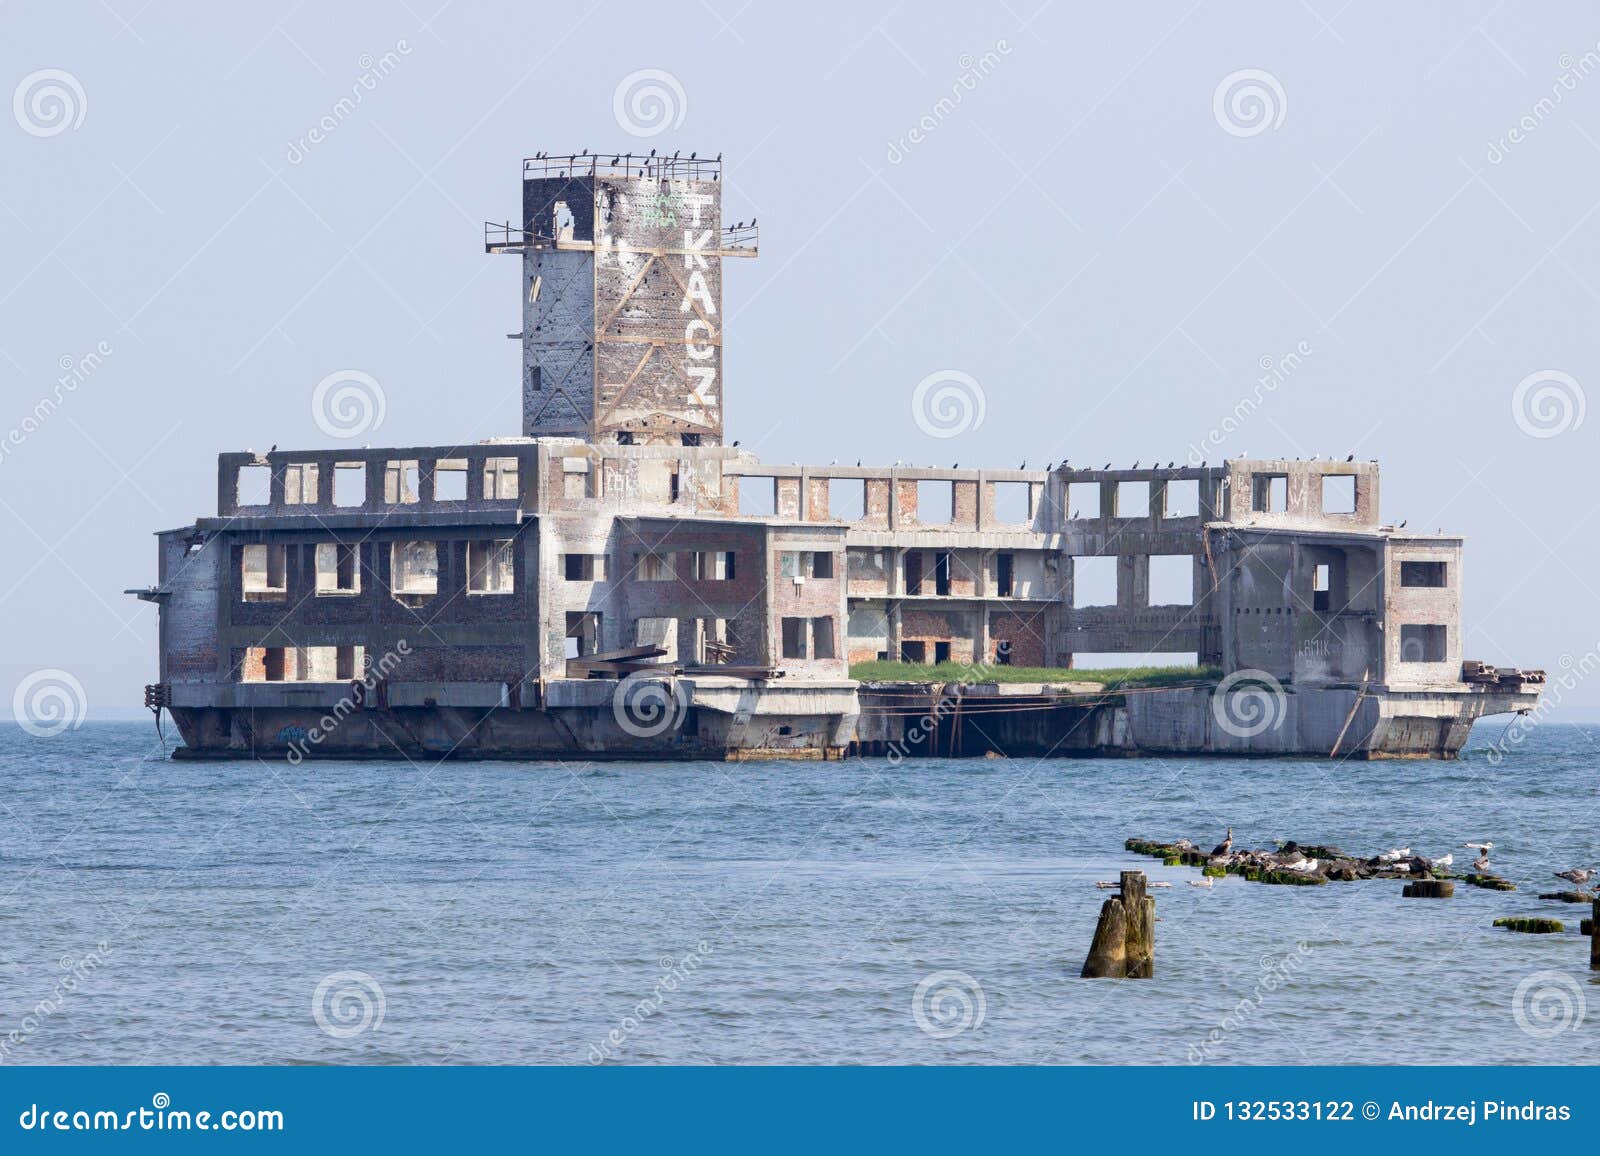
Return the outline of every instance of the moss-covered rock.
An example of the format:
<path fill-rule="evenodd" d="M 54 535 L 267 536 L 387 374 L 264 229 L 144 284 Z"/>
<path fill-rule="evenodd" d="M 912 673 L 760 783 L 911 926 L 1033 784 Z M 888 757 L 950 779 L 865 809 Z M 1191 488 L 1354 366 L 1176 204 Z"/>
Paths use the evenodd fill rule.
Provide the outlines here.
<path fill-rule="evenodd" d="M 1562 933 L 1565 929 L 1564 924 L 1559 920 L 1531 917 L 1501 917 L 1494 920 L 1494 927 L 1502 927 L 1514 932 L 1537 934 Z"/>
<path fill-rule="evenodd" d="M 1508 880 L 1496 875 L 1477 873 L 1468 873 L 1463 880 L 1470 885 L 1497 891 L 1516 891 L 1516 885 Z"/>
<path fill-rule="evenodd" d="M 1594 896 L 1586 892 L 1572 891 L 1561 891 L 1563 892 L 1542 893 L 1537 897 L 1541 900 L 1588 904 L 1593 902 Z"/>
<path fill-rule="evenodd" d="M 1207 865 L 1202 868 L 1202 876 L 1217 878 L 1224 877 L 1229 873 L 1227 867 Z"/>

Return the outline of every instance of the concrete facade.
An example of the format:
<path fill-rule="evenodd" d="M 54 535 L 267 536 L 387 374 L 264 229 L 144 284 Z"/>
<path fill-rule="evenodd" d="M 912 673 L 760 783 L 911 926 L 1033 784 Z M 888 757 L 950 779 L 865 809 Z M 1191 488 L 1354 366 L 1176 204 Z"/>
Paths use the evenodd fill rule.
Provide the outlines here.
<path fill-rule="evenodd" d="M 1380 520 L 1377 463 L 1261 459 L 1196 466 L 990 470 L 768 465 L 723 442 L 721 258 L 755 254 L 754 226 L 723 227 L 720 163 L 581 155 L 525 161 L 522 226 L 489 226 L 486 247 L 523 256 L 524 436 L 474 444 L 219 455 L 216 514 L 159 535 L 159 581 L 138 594 L 161 605 L 160 682 L 150 693 L 173 711 L 190 754 L 393 755 L 396 750 L 488 756 L 813 757 L 896 746 L 925 753 L 1004 753 L 1079 753 L 1098 750 L 1286 754 L 1453 755 L 1474 718 L 1536 704 L 1537 675 L 1463 667 L 1460 538 L 1409 534 Z M 981 742 L 940 720 L 919 731 L 895 703 L 941 697 L 940 685 L 857 686 L 850 664 L 881 659 L 969 667 L 956 697 L 987 717 Z M 1198 669 L 1195 686 L 1116 695 L 1063 688 L 1082 655 L 1167 655 Z M 1274 686 L 1279 717 L 1270 734 L 1238 734 L 1213 707 L 1240 676 Z M 1033 689 L 987 683 L 986 672 L 1003 666 L 1057 668 L 1061 676 Z M 653 695 L 658 714 L 634 717 L 621 702 L 634 689 Z"/>

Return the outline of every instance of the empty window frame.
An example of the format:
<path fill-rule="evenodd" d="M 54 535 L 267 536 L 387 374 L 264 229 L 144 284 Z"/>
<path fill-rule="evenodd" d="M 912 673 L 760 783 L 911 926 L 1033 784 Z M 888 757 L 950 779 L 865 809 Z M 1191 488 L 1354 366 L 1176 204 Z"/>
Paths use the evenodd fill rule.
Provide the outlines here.
<path fill-rule="evenodd" d="M 693 576 L 700 581 L 724 581 L 733 580 L 736 575 L 735 553 L 731 551 L 696 551 L 692 554 L 693 564 Z"/>
<path fill-rule="evenodd" d="M 345 596 L 360 594 L 359 546 L 336 543 L 318 543 L 315 548 L 315 592 L 317 596 Z"/>
<path fill-rule="evenodd" d="M 935 595 L 946 596 L 951 593 L 951 580 L 952 556 L 950 552 L 943 551 L 935 553 L 934 570 Z"/>
<path fill-rule="evenodd" d="M 1400 571 L 1400 583 L 1402 587 L 1442 588 L 1448 586 L 1448 564 L 1443 561 L 1402 561 Z"/>
<path fill-rule="evenodd" d="M 918 519 L 924 525 L 940 525 L 952 523 L 955 518 L 955 489 L 953 481 L 935 480 L 925 480 L 916 482 Z"/>
<path fill-rule="evenodd" d="M 1069 520 L 1077 518 L 1093 519 L 1103 517 L 1102 498 L 1103 490 L 1100 482 L 1071 482 L 1067 487 L 1067 507 Z"/>
<path fill-rule="evenodd" d="M 905 553 L 903 561 L 903 582 L 904 592 L 908 595 L 920 595 L 922 591 L 922 583 L 924 568 L 923 552 L 919 550 L 910 550 Z"/>
<path fill-rule="evenodd" d="M 464 501 L 467 497 L 467 461 L 463 459 L 444 459 L 435 461 L 433 471 L 433 501 Z"/>
<path fill-rule="evenodd" d="M 567 611 L 565 618 L 565 657 L 576 658 L 598 653 L 601 634 L 602 614 L 597 611 Z"/>
<path fill-rule="evenodd" d="M 414 607 L 438 593 L 438 556 L 436 543 L 429 541 L 395 541 L 391 547 L 391 593 L 397 600 Z"/>
<path fill-rule="evenodd" d="M 1006 551 L 995 555 L 995 592 L 998 597 L 1013 597 L 1015 588 L 1015 555 Z"/>
<path fill-rule="evenodd" d="M 334 467 L 333 502 L 336 507 L 360 507 L 366 503 L 366 468 L 364 463 L 355 463 L 336 463 Z"/>
<path fill-rule="evenodd" d="M 386 504 L 392 505 L 417 503 L 420 499 L 420 474 L 419 463 L 415 460 L 391 460 L 386 463 L 384 474 L 384 500 Z"/>
<path fill-rule="evenodd" d="M 1256 512 L 1281 513 L 1287 511 L 1287 475 L 1280 473 L 1256 473 L 1251 475 L 1251 509 Z"/>
<path fill-rule="evenodd" d="M 248 602 L 285 601 L 287 596 L 286 567 L 286 547 L 276 544 L 243 545 L 241 552 L 241 588 L 242 600 Z"/>
<path fill-rule="evenodd" d="M 1151 487 L 1149 481 L 1122 481 L 1117 484 L 1116 503 L 1116 517 L 1121 518 L 1146 518 L 1150 516 L 1150 497 Z"/>
<path fill-rule="evenodd" d="M 1166 482 L 1163 511 L 1164 517 L 1193 517 L 1199 515 L 1199 483 L 1197 479 L 1171 479 Z"/>
<path fill-rule="evenodd" d="M 512 540 L 470 540 L 467 544 L 467 591 L 469 595 L 489 595 L 510 594 L 514 592 L 514 553 Z"/>
<path fill-rule="evenodd" d="M 1406 663 L 1440 663 L 1447 659 L 1447 626 L 1440 624 L 1402 624 L 1401 629 L 1401 646 L 1400 661 Z"/>
<path fill-rule="evenodd" d="M 835 630 L 835 619 L 831 616 L 813 618 L 811 622 L 812 634 L 812 657 L 821 660 L 835 659 L 837 652 Z"/>
<path fill-rule="evenodd" d="M 674 555 L 667 553 L 640 553 L 635 556 L 635 571 L 639 581 L 668 581 L 675 577 L 676 571 Z"/>
<path fill-rule="evenodd" d="M 353 680 L 363 676 L 365 672 L 365 659 L 364 648 L 360 646 L 340 646 L 336 648 L 335 676 L 338 681 Z"/>
<path fill-rule="evenodd" d="M 993 519 L 996 523 L 1011 525 L 1028 525 L 1032 523 L 1031 486 L 1028 482 L 995 482 L 993 486 Z"/>
<path fill-rule="evenodd" d="M 240 506 L 265 506 L 271 503 L 271 471 L 268 465 L 246 465 L 239 468 L 236 482 L 235 495 L 236 503 Z"/>
<path fill-rule="evenodd" d="M 1169 555 L 1150 555 L 1148 579 L 1149 605 L 1156 606 L 1192 605 L 1194 601 L 1194 575 L 1195 561 L 1192 555 Z"/>
<path fill-rule="evenodd" d="M 1312 595 L 1312 609 L 1319 613 L 1327 613 L 1331 608 L 1331 591 L 1332 569 L 1329 563 L 1316 563 L 1313 570 Z"/>
<path fill-rule="evenodd" d="M 491 457 L 485 459 L 483 466 L 483 495 L 486 500 L 514 500 L 519 498 L 519 480 L 518 459 L 514 457 Z"/>
<path fill-rule="evenodd" d="M 808 619 L 800 617 L 783 617 L 781 621 L 781 654 L 784 659 L 803 659 L 807 657 L 806 648 Z"/>
<path fill-rule="evenodd" d="M 1117 580 L 1118 558 L 1114 556 L 1081 556 L 1073 558 L 1073 607 L 1080 608 L 1115 605 L 1117 601 Z"/>
<path fill-rule="evenodd" d="M 829 517 L 836 520 L 852 522 L 863 520 L 866 515 L 866 481 L 861 479 L 836 479 L 828 479 Z"/>
<path fill-rule="evenodd" d="M 1354 475 L 1322 475 L 1321 480 L 1321 509 L 1324 514 L 1352 514 L 1356 512 L 1356 479 Z"/>
<path fill-rule="evenodd" d="M 810 554 L 810 575 L 816 579 L 831 579 L 835 577 L 835 556 L 833 552 L 819 551 Z"/>
<path fill-rule="evenodd" d="M 318 485 L 319 469 L 315 463 L 296 463 L 284 466 L 284 501 L 285 505 L 316 504 L 318 499 Z"/>
<path fill-rule="evenodd" d="M 569 553 L 563 555 L 563 574 L 567 581 L 603 581 L 605 577 L 605 555 Z"/>

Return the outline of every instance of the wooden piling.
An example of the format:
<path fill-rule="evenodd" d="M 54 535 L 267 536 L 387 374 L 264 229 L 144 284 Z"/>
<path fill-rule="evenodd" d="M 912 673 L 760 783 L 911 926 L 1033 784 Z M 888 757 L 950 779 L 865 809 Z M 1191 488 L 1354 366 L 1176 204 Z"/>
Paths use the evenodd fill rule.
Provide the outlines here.
<path fill-rule="evenodd" d="M 1081 973 L 1083 978 L 1151 978 L 1154 973 L 1154 940 L 1155 900 L 1147 895 L 1147 878 L 1143 872 L 1125 871 L 1121 873 L 1120 893 L 1103 904 L 1092 944 Z"/>
<path fill-rule="evenodd" d="M 1592 971 L 1600 971 L 1600 898 L 1596 898 L 1593 904 L 1590 931 L 1591 938 L 1590 951 L 1590 966 Z"/>
<path fill-rule="evenodd" d="M 1401 896 L 1408 898 L 1435 898 L 1446 899 L 1454 896 L 1454 882 L 1450 880 L 1428 879 L 1417 879 L 1405 885 Z"/>

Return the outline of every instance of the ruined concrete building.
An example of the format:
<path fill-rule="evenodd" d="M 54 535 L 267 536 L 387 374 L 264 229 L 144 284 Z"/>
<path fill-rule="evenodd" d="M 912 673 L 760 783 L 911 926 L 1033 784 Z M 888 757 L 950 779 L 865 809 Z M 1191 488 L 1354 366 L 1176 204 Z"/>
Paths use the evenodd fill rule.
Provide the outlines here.
<path fill-rule="evenodd" d="M 1217 466 L 1034 470 L 765 465 L 724 440 L 722 261 L 756 255 L 756 227 L 723 221 L 720 161 L 541 156 L 523 163 L 522 225 L 486 226 L 486 249 L 521 256 L 523 436 L 470 444 L 220 454 L 216 514 L 159 535 L 159 582 L 137 594 L 160 605 L 160 674 L 147 699 L 177 720 L 187 755 L 825 757 L 850 752 L 920 754 L 1224 753 L 1453 756 L 1476 717 L 1533 707 L 1541 675 L 1462 661 L 1460 538 L 1408 533 L 1380 522 L 1378 466 L 1368 462 L 1233 460 Z M 1182 653 L 1196 669 L 1184 685 L 1106 687 L 1071 681 L 1075 655 Z M 851 664 L 870 659 L 971 666 L 961 685 L 851 680 Z M 1025 685 L 985 677 L 999 666 L 1060 668 L 1057 678 Z"/>

